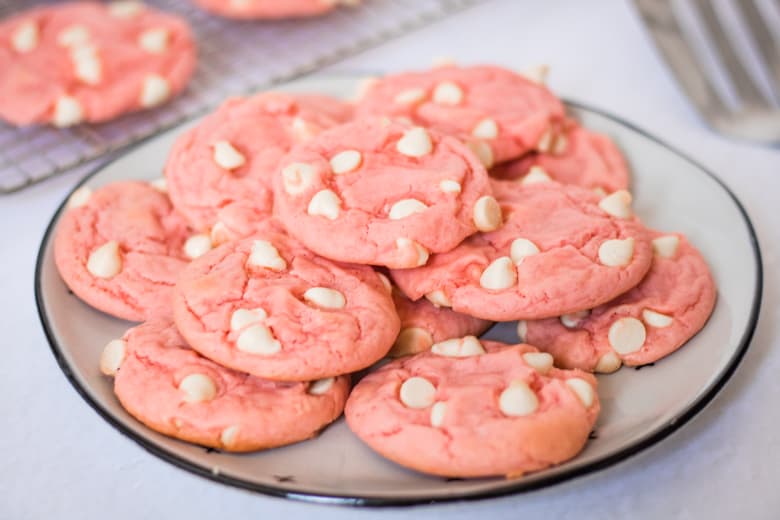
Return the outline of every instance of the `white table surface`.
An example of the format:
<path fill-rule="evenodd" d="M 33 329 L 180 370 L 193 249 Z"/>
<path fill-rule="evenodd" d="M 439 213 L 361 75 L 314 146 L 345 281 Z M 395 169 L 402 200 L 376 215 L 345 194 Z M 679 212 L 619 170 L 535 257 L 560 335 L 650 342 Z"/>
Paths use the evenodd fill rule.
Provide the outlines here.
<path fill-rule="evenodd" d="M 381 518 L 535 518 L 543 515 L 558 519 L 617 518 L 778 518 L 780 507 L 780 408 L 776 400 L 780 395 L 780 354 L 778 292 L 780 233 L 777 226 L 780 197 L 780 151 L 722 139 L 704 127 L 683 97 L 649 43 L 628 2 L 617 0 L 591 2 L 494 0 L 334 66 L 332 70 L 397 70 L 426 67 L 432 58 L 446 56 L 463 63 L 494 62 L 520 69 L 544 61 L 552 66 L 551 86 L 560 94 L 607 109 L 667 140 L 721 176 L 744 203 L 757 229 L 765 262 L 764 301 L 758 329 L 747 355 L 731 381 L 709 407 L 681 430 L 646 452 L 604 471 L 541 491 L 497 499 L 401 509 L 360 510 L 296 503 L 237 490 L 191 475 L 152 456 L 106 424 L 72 389 L 51 354 L 36 314 L 33 292 L 34 261 L 42 234 L 57 205 L 77 180 L 77 175 L 64 175 L 11 196 L 0 196 L 0 326 L 3 355 L 0 365 L 0 519 L 76 518 L 80 519 L 183 518 L 352 518 L 374 516 Z"/>

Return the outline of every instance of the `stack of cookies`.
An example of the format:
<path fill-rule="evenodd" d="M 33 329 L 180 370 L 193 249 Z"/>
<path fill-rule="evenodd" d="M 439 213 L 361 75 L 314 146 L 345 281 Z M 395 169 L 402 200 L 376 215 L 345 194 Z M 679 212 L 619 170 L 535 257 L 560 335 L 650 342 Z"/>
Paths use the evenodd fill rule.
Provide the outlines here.
<path fill-rule="evenodd" d="M 127 181 L 73 192 L 56 233 L 55 260 L 65 282 L 84 302 L 121 319 L 143 322 L 106 346 L 99 362 L 124 408 L 149 427 L 170 436 L 227 451 L 253 451 L 309 439 L 342 414 L 357 437 L 386 458 L 417 471 L 450 477 L 517 476 L 569 460 L 583 448 L 600 411 L 595 372 L 609 373 L 625 365 L 649 364 L 675 351 L 703 327 L 715 304 L 715 285 L 701 254 L 680 234 L 647 229 L 632 212 L 628 168 L 618 149 L 607 137 L 589 131 L 567 116 L 562 103 L 542 84 L 542 70 L 526 76 L 494 66 L 446 66 L 372 81 L 354 104 L 315 94 L 266 93 L 230 100 L 177 139 L 165 166 L 165 178 L 150 182 Z M 518 342 L 512 345 L 478 339 L 494 322 L 516 322 Z"/>

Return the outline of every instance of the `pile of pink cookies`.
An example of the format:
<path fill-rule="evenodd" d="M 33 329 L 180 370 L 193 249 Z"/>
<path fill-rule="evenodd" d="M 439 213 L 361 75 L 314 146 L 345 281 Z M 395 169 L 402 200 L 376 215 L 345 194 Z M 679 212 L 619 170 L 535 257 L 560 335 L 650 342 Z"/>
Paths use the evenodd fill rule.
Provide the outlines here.
<path fill-rule="evenodd" d="M 250 451 L 284 445 L 312 437 L 344 412 L 350 429 L 366 444 L 392 461 L 423 472 L 450 477 L 517 476 L 571 459 L 583 448 L 600 411 L 595 372 L 613 372 L 622 366 L 652 363 L 678 348 L 703 327 L 715 304 L 715 286 L 703 257 L 681 234 L 648 230 L 632 212 L 627 166 L 615 145 L 607 137 L 587 130 L 567 116 L 563 105 L 540 81 L 502 68 L 445 66 L 426 71 L 387 76 L 371 83 L 354 104 L 319 95 L 268 93 L 229 100 L 178 139 L 166 163 L 164 179 L 150 182 L 129 181 L 73 192 L 56 232 L 55 258 L 62 277 L 75 294 L 95 308 L 122 319 L 143 322 L 106 346 L 99 364 L 104 373 L 115 377 L 115 393 L 128 412 L 155 430 L 174 437 L 228 451 Z M 513 346 L 477 338 L 496 321 L 516 321 L 519 343 Z"/>

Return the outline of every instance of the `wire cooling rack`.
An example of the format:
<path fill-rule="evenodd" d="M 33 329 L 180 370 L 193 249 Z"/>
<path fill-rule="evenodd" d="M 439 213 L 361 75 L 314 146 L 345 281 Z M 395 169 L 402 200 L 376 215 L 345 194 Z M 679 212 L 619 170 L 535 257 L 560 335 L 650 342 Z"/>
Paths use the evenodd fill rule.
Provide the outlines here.
<path fill-rule="evenodd" d="M 87 169 L 106 155 L 208 110 L 228 96 L 268 87 L 278 82 L 296 77 L 441 18 L 481 0 L 364 0 L 359 7 L 338 9 L 322 17 L 297 20 L 238 22 L 213 16 L 195 7 L 190 0 L 147 0 L 149 4 L 185 17 L 192 26 L 198 46 L 199 61 L 197 70 L 186 91 L 166 105 L 154 110 L 127 115 L 108 123 L 59 129 L 40 126 L 16 128 L 0 122 L 0 193 L 12 192 L 61 172 L 77 168 Z M 0 18 L 46 1 L 0 0 Z"/>

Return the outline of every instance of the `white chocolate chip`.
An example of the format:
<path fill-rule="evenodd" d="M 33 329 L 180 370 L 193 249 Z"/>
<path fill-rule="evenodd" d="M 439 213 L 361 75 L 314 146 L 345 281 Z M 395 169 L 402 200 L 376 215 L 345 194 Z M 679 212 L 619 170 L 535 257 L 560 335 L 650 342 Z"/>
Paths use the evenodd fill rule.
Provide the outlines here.
<path fill-rule="evenodd" d="M 433 149 L 433 145 L 429 133 L 423 128 L 417 126 L 406 131 L 397 143 L 396 148 L 398 152 L 404 155 L 417 158 L 422 157 L 431 153 Z"/>
<path fill-rule="evenodd" d="M 553 147 L 552 154 L 560 156 L 564 154 L 568 148 L 568 138 L 566 134 L 559 134 L 555 140 Z"/>
<path fill-rule="evenodd" d="M 494 119 L 487 118 L 478 122 L 472 130 L 471 135 L 474 137 L 481 139 L 495 139 L 498 135 L 498 127 Z"/>
<path fill-rule="evenodd" d="M 245 157 L 229 142 L 225 140 L 221 140 L 214 143 L 213 148 L 213 160 L 218 166 L 226 170 L 233 170 L 242 166 L 246 163 Z"/>
<path fill-rule="evenodd" d="M 611 373 L 616 371 L 622 366 L 622 361 L 618 355 L 614 352 L 610 351 L 600 357 L 597 364 L 595 368 L 595 372 L 602 373 Z"/>
<path fill-rule="evenodd" d="M 499 408 L 504 415 L 511 416 L 524 416 L 532 414 L 538 409 L 539 404 L 538 399 L 534 391 L 523 381 L 518 380 L 513 382 L 499 395 Z"/>
<path fill-rule="evenodd" d="M 416 199 L 402 199 L 393 204 L 388 213 L 388 218 L 392 220 L 399 220 L 407 217 L 413 214 L 423 212 L 428 209 L 428 206 L 422 202 Z"/>
<path fill-rule="evenodd" d="M 121 339 L 114 339 L 106 344 L 101 354 L 100 361 L 100 370 L 105 375 L 114 376 L 119 369 L 126 356 L 126 342 Z"/>
<path fill-rule="evenodd" d="M 599 259 L 602 264 L 606 266 L 624 266 L 629 264 L 633 256 L 634 248 L 634 238 L 629 238 L 624 240 L 616 239 L 607 240 L 600 245 L 598 252 Z"/>
<path fill-rule="evenodd" d="M 89 42 L 90 38 L 90 34 L 87 28 L 82 25 L 71 25 L 61 31 L 57 37 L 57 43 L 61 46 L 67 47 L 74 46 L 83 45 Z"/>
<path fill-rule="evenodd" d="M 464 96 L 463 90 L 455 83 L 449 81 L 445 81 L 438 84 L 433 91 L 432 98 L 435 103 L 445 105 L 449 105 L 453 106 L 461 103 Z"/>
<path fill-rule="evenodd" d="M 11 37 L 11 43 L 14 50 L 19 53 L 29 53 L 37 47 L 39 39 L 39 33 L 38 26 L 32 21 L 28 21 L 20 24 L 13 33 Z"/>
<path fill-rule="evenodd" d="M 212 249 L 213 246 L 210 235 L 206 234 L 196 234 L 187 239 L 184 245 L 184 252 L 187 257 L 191 259 L 196 259 Z"/>
<path fill-rule="evenodd" d="M 333 385 L 335 381 L 335 377 L 327 377 L 329 378 L 320 379 L 312 382 L 309 387 L 308 393 L 314 395 L 322 395 L 328 392 Z"/>
<path fill-rule="evenodd" d="M 74 65 L 74 75 L 82 82 L 89 85 L 95 85 L 99 84 L 102 78 L 102 66 L 96 50 L 93 46 L 87 44 L 71 47 L 71 59 Z"/>
<path fill-rule="evenodd" d="M 477 337 L 473 336 L 466 336 L 462 338 L 455 338 L 439 342 L 431 346 L 431 352 L 438 355 L 449 357 L 467 357 L 484 354 L 485 350 Z"/>
<path fill-rule="evenodd" d="M 593 388 L 590 383 L 580 378 L 571 378 L 566 380 L 567 385 L 577 396 L 585 407 L 588 408 L 593 404 L 595 397 L 595 393 Z"/>
<path fill-rule="evenodd" d="M 527 322 L 523 320 L 517 321 L 517 335 L 520 342 L 522 343 L 526 342 L 527 334 L 527 328 L 528 330 Z"/>
<path fill-rule="evenodd" d="M 83 107 L 75 97 L 64 95 L 57 99 L 54 109 L 54 113 L 52 121 L 53 125 L 60 128 L 72 126 L 81 123 L 84 117 Z"/>
<path fill-rule="evenodd" d="M 209 232 L 209 236 L 213 245 L 217 246 L 229 241 L 232 239 L 232 234 L 225 224 L 220 221 L 216 221 Z"/>
<path fill-rule="evenodd" d="M 392 285 L 388 277 L 381 273 L 377 273 L 377 275 L 385 288 L 389 293 L 392 293 Z"/>
<path fill-rule="evenodd" d="M 393 345 L 391 352 L 392 356 L 402 356 L 424 351 L 430 349 L 434 341 L 430 332 L 424 328 L 418 327 L 408 327 L 401 330 Z"/>
<path fill-rule="evenodd" d="M 501 290 L 509 288 L 516 284 L 517 280 L 517 272 L 514 264 L 508 256 L 498 258 L 489 264 L 482 274 L 479 281 L 481 287 L 491 290 Z"/>
<path fill-rule="evenodd" d="M 278 249 L 269 242 L 264 240 L 254 240 L 251 251 L 246 264 L 255 267 L 267 268 L 276 271 L 282 271 L 286 269 L 287 263 L 280 255 Z"/>
<path fill-rule="evenodd" d="M 278 353 L 281 349 L 281 344 L 274 336 L 270 329 L 262 324 L 253 324 L 244 329 L 240 334 L 236 342 L 237 349 L 243 352 L 254 354 L 267 355 L 272 355 Z"/>
<path fill-rule="evenodd" d="M 308 189 L 315 181 L 317 174 L 317 169 L 312 165 L 308 163 L 303 163 L 298 162 L 289 164 L 282 169 L 282 178 L 285 191 L 291 195 L 297 195 L 302 193 Z"/>
<path fill-rule="evenodd" d="M 430 418 L 430 422 L 432 426 L 437 427 L 441 427 L 444 421 L 447 409 L 447 403 L 439 401 L 441 402 L 435 402 L 431 408 Z"/>
<path fill-rule="evenodd" d="M 396 246 L 399 250 L 414 249 L 417 256 L 417 261 L 414 267 L 425 265 L 427 262 L 430 254 L 428 250 L 420 244 L 407 238 L 403 237 L 396 239 Z"/>
<path fill-rule="evenodd" d="M 652 246 L 655 254 L 664 258 L 673 258 L 677 251 L 680 240 L 678 236 L 674 235 L 667 235 L 656 238 L 652 240 Z"/>
<path fill-rule="evenodd" d="M 312 216 L 321 216 L 331 220 L 336 220 L 340 213 L 341 201 L 336 193 L 331 190 L 328 189 L 317 192 L 310 201 L 307 209 L 307 213 Z"/>
<path fill-rule="evenodd" d="M 220 442 L 222 446 L 230 448 L 234 445 L 235 440 L 239 430 L 239 427 L 235 424 L 224 429 L 221 433 L 220 438 Z"/>
<path fill-rule="evenodd" d="M 162 193 L 168 193 L 167 181 L 165 177 L 160 177 L 150 182 L 151 187 L 158 191 Z"/>
<path fill-rule="evenodd" d="M 420 88 L 412 88 L 401 91 L 397 94 L 394 99 L 394 103 L 402 105 L 414 105 L 419 103 L 423 101 L 426 97 L 426 93 L 424 89 Z"/>
<path fill-rule="evenodd" d="M 122 260 L 118 242 L 113 240 L 107 242 L 93 250 L 89 256 L 87 263 L 87 270 L 93 275 L 100 278 L 107 279 L 111 278 L 119 273 L 122 269 Z"/>
<path fill-rule="evenodd" d="M 471 151 L 479 160 L 485 168 L 491 168 L 494 163 L 494 156 L 491 145 L 483 141 L 470 141 L 466 143 Z"/>
<path fill-rule="evenodd" d="M 422 377 L 411 377 L 401 385 L 399 394 L 400 400 L 405 406 L 409 408 L 420 409 L 429 407 L 434 402 L 436 390 L 435 386 L 429 381 Z"/>
<path fill-rule="evenodd" d="M 536 149 L 540 152 L 545 153 L 550 153 L 553 147 L 555 136 L 551 128 L 548 128 L 542 135 L 538 141 Z"/>
<path fill-rule="evenodd" d="M 648 309 L 644 309 L 642 312 L 642 319 L 646 324 L 656 328 L 664 328 L 670 326 L 673 322 L 673 317 Z"/>
<path fill-rule="evenodd" d="M 108 6 L 109 12 L 112 16 L 120 18 L 130 18 L 140 13 L 145 8 L 142 2 L 131 0 L 119 0 L 110 3 Z"/>
<path fill-rule="evenodd" d="M 494 197 L 487 195 L 478 199 L 475 204 L 473 210 L 473 219 L 475 226 L 479 231 L 488 232 L 498 229 L 502 224 L 503 220 L 501 208 Z"/>
<path fill-rule="evenodd" d="M 149 29 L 140 34 L 138 38 L 138 45 L 145 51 L 152 54 L 163 54 L 168 48 L 170 34 L 168 30 L 164 28 L 155 28 L 153 29 Z"/>
<path fill-rule="evenodd" d="M 538 66 L 532 67 L 520 72 L 520 75 L 533 82 L 541 85 L 545 85 L 549 71 L 549 65 L 540 65 Z"/>
<path fill-rule="evenodd" d="M 73 192 L 69 198 L 66 206 L 70 209 L 81 207 L 86 205 L 92 194 L 92 190 L 86 186 L 82 186 Z"/>
<path fill-rule="evenodd" d="M 641 321 L 632 317 L 626 317 L 616 320 L 611 326 L 608 333 L 608 340 L 613 349 L 620 354 L 628 354 L 637 351 L 644 345 L 646 338 L 646 331 L 645 327 Z"/>
<path fill-rule="evenodd" d="M 337 154 L 330 159 L 330 163 L 333 174 L 342 174 L 351 172 L 357 169 L 362 164 L 362 153 L 356 150 L 346 150 Z"/>
<path fill-rule="evenodd" d="M 170 83 L 164 78 L 158 75 L 149 75 L 144 80 L 140 97 L 140 103 L 142 107 L 147 108 L 158 106 L 167 100 L 171 93 Z"/>
<path fill-rule="evenodd" d="M 365 97 L 368 93 L 378 82 L 378 78 L 374 77 L 367 77 L 358 81 L 355 96 L 355 98 L 359 100 Z"/>
<path fill-rule="evenodd" d="M 211 378 L 204 374 L 196 373 L 187 376 L 182 379 L 178 387 L 180 391 L 185 392 L 184 401 L 191 403 L 197 403 L 211 400 L 216 396 L 217 390 L 216 385 Z"/>
<path fill-rule="evenodd" d="M 601 187 L 597 186 L 592 191 L 597 194 L 600 198 L 606 197 L 608 195 L 606 191 Z"/>
<path fill-rule="evenodd" d="M 553 357 L 549 353 L 543 352 L 529 352 L 524 354 L 523 353 L 523 358 L 526 363 L 537 371 L 542 374 L 546 374 L 553 368 Z"/>
<path fill-rule="evenodd" d="M 304 141 L 309 139 L 316 135 L 318 131 L 317 127 L 309 123 L 301 117 L 295 116 L 291 124 L 291 128 L 296 135 L 299 140 Z"/>
<path fill-rule="evenodd" d="M 233 331 L 237 331 L 255 323 L 260 323 L 265 320 L 268 316 L 265 310 L 261 308 L 256 308 L 254 309 L 237 309 L 231 314 L 230 323 L 230 329 Z"/>
<path fill-rule="evenodd" d="M 451 301 L 443 290 L 438 289 L 425 294 L 425 298 L 438 307 L 452 307 L 452 303 Z"/>
<path fill-rule="evenodd" d="M 633 215 L 631 207 L 632 197 L 628 191 L 624 190 L 619 190 L 603 198 L 599 203 L 599 207 L 608 214 L 615 217 L 625 219 L 629 218 Z"/>
<path fill-rule="evenodd" d="M 510 250 L 510 257 L 515 264 L 516 265 L 520 265 L 525 257 L 532 256 L 541 252 L 539 248 L 530 240 L 523 238 L 517 238 L 511 243 Z"/>
<path fill-rule="evenodd" d="M 345 295 L 335 289 L 323 287 L 314 287 L 305 291 L 303 297 L 306 302 L 319 307 L 327 309 L 341 309 L 345 307 L 346 303 Z"/>
<path fill-rule="evenodd" d="M 584 310 L 573 313 L 565 314 L 559 318 L 562 325 L 567 328 L 576 328 L 582 320 L 590 315 L 590 310 Z"/>
<path fill-rule="evenodd" d="M 520 181 L 522 185 L 526 185 L 540 183 L 551 182 L 552 180 L 545 170 L 537 165 L 535 165 L 530 168 L 528 173 Z"/>
<path fill-rule="evenodd" d="M 462 188 L 459 182 L 453 180 L 446 179 L 439 182 L 439 187 L 442 192 L 449 193 L 460 193 Z"/>

